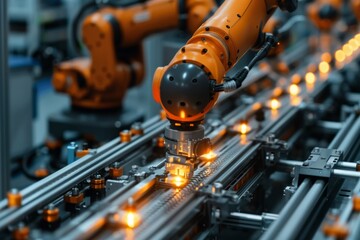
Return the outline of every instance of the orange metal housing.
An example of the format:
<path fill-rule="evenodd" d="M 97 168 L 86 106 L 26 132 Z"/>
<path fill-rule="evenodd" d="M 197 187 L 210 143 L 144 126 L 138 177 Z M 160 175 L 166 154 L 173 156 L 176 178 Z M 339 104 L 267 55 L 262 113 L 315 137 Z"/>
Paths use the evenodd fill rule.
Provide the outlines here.
<path fill-rule="evenodd" d="M 201 113 L 188 117 L 184 118 L 179 115 L 172 114 L 161 101 L 160 96 L 160 90 L 161 80 L 167 69 L 174 65 L 185 62 L 194 64 L 202 68 L 208 74 L 209 78 L 216 81 L 216 83 L 221 83 L 225 74 L 247 51 L 255 46 L 262 36 L 262 30 L 265 24 L 278 5 L 276 0 L 259 1 L 245 0 L 240 3 L 237 1 L 225 1 L 210 19 L 200 26 L 184 47 L 178 51 L 168 66 L 158 68 L 155 73 L 153 84 L 153 93 L 155 101 L 159 102 L 170 120 L 181 122 L 192 122 L 201 121 L 205 115 L 214 105 L 219 97 L 217 92 Z"/>
<path fill-rule="evenodd" d="M 59 64 L 54 70 L 53 79 L 53 84 L 56 90 L 70 95 L 73 105 L 78 107 L 94 109 L 120 108 L 126 90 L 132 86 L 140 84 L 144 76 L 144 69 L 142 45 L 142 40 L 150 34 L 178 27 L 180 22 L 179 4 L 180 0 L 152 0 L 145 3 L 135 5 L 125 8 L 104 8 L 86 18 L 83 24 L 82 32 L 83 40 L 91 55 L 91 59 L 76 59 Z M 184 0 L 187 17 L 186 25 L 189 32 L 195 31 L 216 5 L 214 0 Z"/>
<path fill-rule="evenodd" d="M 353 12 L 355 15 L 359 23 L 360 21 L 360 0 L 352 0 L 351 3 L 352 8 Z"/>
<path fill-rule="evenodd" d="M 321 8 L 327 5 L 328 5 L 339 12 L 342 4 L 342 0 L 316 0 L 315 2 L 309 5 L 307 9 L 307 13 L 310 19 L 316 27 L 323 31 L 330 31 L 332 27 L 336 22 L 338 18 L 323 18 L 320 16 L 320 12 Z"/>

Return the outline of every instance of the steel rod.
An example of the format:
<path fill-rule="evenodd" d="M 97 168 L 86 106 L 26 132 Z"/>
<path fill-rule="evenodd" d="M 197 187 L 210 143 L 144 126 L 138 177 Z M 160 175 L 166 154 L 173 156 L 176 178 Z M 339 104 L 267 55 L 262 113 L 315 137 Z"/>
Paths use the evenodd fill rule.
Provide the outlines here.
<path fill-rule="evenodd" d="M 290 160 L 280 159 L 279 162 L 279 164 L 290 167 L 302 166 L 303 164 L 303 162 L 301 161 L 294 160 Z"/>
<path fill-rule="evenodd" d="M 7 0 L 2 0 L 0 3 L 0 199 L 5 198 L 10 186 L 9 176 L 10 170 L 10 155 L 9 151 L 10 147 L 9 140 L 9 92 L 8 69 L 7 39 L 8 24 L 7 11 Z"/>
<path fill-rule="evenodd" d="M 64 177 L 57 180 L 63 182 L 63 184 L 59 185 L 58 182 L 51 182 L 44 190 L 48 191 L 41 195 L 36 198 L 29 201 L 18 209 L 14 210 L 10 209 L 3 210 L 2 214 L 0 214 L 0 218 L 2 218 L 2 221 L 0 221 L 0 229 L 4 228 L 10 224 L 15 222 L 25 215 L 44 205 L 44 204 L 58 196 L 64 193 L 73 186 L 95 172 L 104 167 L 110 164 L 116 160 L 122 157 L 127 153 L 137 148 L 145 142 L 149 140 L 159 134 L 164 129 L 158 126 L 158 127 L 149 132 L 143 136 L 124 146 L 121 150 L 116 152 L 111 155 L 106 157 L 105 159 L 101 158 L 100 161 L 91 161 L 91 166 L 84 166 L 85 168 L 80 168 L 70 173 Z"/>
<path fill-rule="evenodd" d="M 344 152 L 344 157 L 345 159 L 349 157 L 350 150 L 352 146 L 356 143 L 357 143 L 359 135 L 360 135 L 360 117 L 358 117 L 354 123 L 351 128 L 347 133 L 345 138 L 343 140 L 338 148 Z"/>
<path fill-rule="evenodd" d="M 360 172 L 346 170 L 338 169 L 334 169 L 333 172 L 334 175 L 344 177 L 354 177 L 359 178 L 360 176 Z"/>
<path fill-rule="evenodd" d="M 270 240 L 274 239 L 274 236 L 281 230 L 283 226 L 288 220 L 288 219 L 293 212 L 301 202 L 303 198 L 306 194 L 310 188 L 310 180 L 308 179 L 304 179 L 304 180 L 294 194 L 283 208 L 279 214 L 278 218 L 274 223 L 270 225 L 269 229 L 265 232 L 261 239 L 266 240 Z"/>
<path fill-rule="evenodd" d="M 353 114 L 346 119 L 342 126 L 340 130 L 336 135 L 329 145 L 328 148 L 338 148 L 340 144 L 344 138 L 347 134 L 349 130 L 353 124 L 353 123 L 355 119 L 355 115 Z"/>
<path fill-rule="evenodd" d="M 339 167 L 349 168 L 353 168 L 355 171 L 357 164 L 358 163 L 352 162 L 348 162 L 340 161 L 342 162 L 338 162 L 336 166 Z"/>
<path fill-rule="evenodd" d="M 324 189 L 326 183 L 322 180 L 317 180 L 306 195 L 301 202 L 295 209 L 293 213 L 289 219 L 288 217 L 286 224 L 282 225 L 282 229 L 281 230 L 274 239 L 296 239 L 303 226 L 307 220 L 321 195 L 321 194 Z"/>

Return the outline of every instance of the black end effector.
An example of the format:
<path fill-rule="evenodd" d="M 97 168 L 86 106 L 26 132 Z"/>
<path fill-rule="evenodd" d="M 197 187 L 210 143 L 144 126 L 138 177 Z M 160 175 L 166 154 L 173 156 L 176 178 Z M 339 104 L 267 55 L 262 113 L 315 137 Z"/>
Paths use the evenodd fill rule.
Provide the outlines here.
<path fill-rule="evenodd" d="M 194 64 L 188 62 L 176 64 L 170 67 L 162 77 L 160 89 L 160 96 L 161 100 L 164 104 L 164 106 L 171 114 L 178 115 L 182 111 L 186 112 L 186 117 L 194 116 L 201 113 L 212 99 L 213 95 L 212 89 L 209 86 L 209 77 L 205 71 L 200 67 Z"/>
<path fill-rule="evenodd" d="M 271 34 L 270 33 L 266 33 L 265 35 L 265 39 L 264 43 L 261 48 L 247 66 L 246 66 L 238 73 L 233 77 L 232 78 L 226 77 L 224 79 L 225 82 L 221 84 L 217 84 L 213 86 L 213 91 L 215 92 L 219 92 L 223 91 L 228 92 L 233 91 L 241 87 L 242 83 L 246 78 L 248 74 L 254 65 L 259 61 L 265 57 L 266 57 L 271 48 L 275 46 L 277 42 L 276 38 Z"/>

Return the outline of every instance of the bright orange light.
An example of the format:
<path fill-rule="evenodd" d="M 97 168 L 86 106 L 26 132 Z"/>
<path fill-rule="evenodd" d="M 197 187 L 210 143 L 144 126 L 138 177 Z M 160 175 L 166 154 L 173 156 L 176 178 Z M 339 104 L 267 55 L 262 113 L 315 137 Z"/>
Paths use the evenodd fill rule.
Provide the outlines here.
<path fill-rule="evenodd" d="M 243 135 L 248 133 L 249 131 L 250 133 L 251 128 L 245 120 L 244 122 L 242 122 L 238 124 L 237 123 L 234 127 L 235 131 L 236 131 Z"/>
<path fill-rule="evenodd" d="M 247 136 L 242 134 L 240 136 L 240 144 L 243 145 L 247 144 L 248 143 L 247 138 Z"/>
<path fill-rule="evenodd" d="M 349 43 L 354 50 L 355 52 L 359 47 L 359 42 L 355 39 L 351 39 L 350 38 Z"/>
<path fill-rule="evenodd" d="M 310 72 L 308 72 L 307 74 L 306 72 L 305 79 L 306 83 L 310 84 L 314 84 L 316 80 L 316 77 L 314 73 Z"/>
<path fill-rule="evenodd" d="M 186 116 L 185 111 L 181 110 L 180 113 L 180 118 L 184 119 Z"/>
<path fill-rule="evenodd" d="M 276 120 L 277 119 L 279 115 L 279 111 L 274 109 L 273 109 L 270 111 L 271 115 L 270 116 L 271 120 Z"/>
<path fill-rule="evenodd" d="M 210 151 L 210 152 L 201 156 L 201 158 L 206 160 L 210 161 L 214 160 L 217 156 L 217 154 L 212 151 Z"/>
<path fill-rule="evenodd" d="M 242 134 L 246 134 L 248 131 L 248 125 L 246 123 L 242 123 L 241 125 L 240 123 L 240 133 Z"/>
<path fill-rule="evenodd" d="M 345 60 L 346 56 L 344 52 L 345 51 L 339 50 L 338 49 L 335 53 L 335 57 L 336 61 L 341 62 L 343 62 Z"/>
<path fill-rule="evenodd" d="M 322 54 L 321 59 L 321 60 L 326 62 L 329 63 L 331 62 L 332 58 L 331 54 L 327 52 L 326 52 Z"/>
<path fill-rule="evenodd" d="M 136 225 L 137 220 L 137 216 L 134 212 L 130 211 L 129 210 L 126 214 L 126 225 L 130 228 L 134 228 Z"/>
<path fill-rule="evenodd" d="M 314 83 L 306 83 L 306 88 L 307 92 L 312 92 L 314 89 Z"/>
<path fill-rule="evenodd" d="M 351 46 L 351 45 L 348 44 L 344 44 L 342 49 L 344 52 L 346 56 L 350 56 L 353 52 L 353 50 Z"/>
<path fill-rule="evenodd" d="M 274 98 L 270 100 L 270 107 L 272 110 L 276 110 L 280 108 L 281 107 L 281 103 L 278 99 Z"/>
<path fill-rule="evenodd" d="M 299 94 L 300 93 L 300 89 L 298 85 L 294 84 L 291 84 L 289 87 L 289 91 L 290 95 L 295 96 Z"/>
<path fill-rule="evenodd" d="M 173 182 L 177 188 L 178 187 L 179 187 L 184 184 L 185 181 L 184 180 L 182 177 L 177 176 L 175 177 L 174 177 Z"/>
<path fill-rule="evenodd" d="M 356 34 L 354 38 L 360 43 L 360 34 Z"/>
<path fill-rule="evenodd" d="M 301 101 L 302 101 L 301 97 L 297 96 L 291 96 L 290 99 L 290 103 L 292 106 L 296 106 L 300 105 Z"/>
<path fill-rule="evenodd" d="M 321 63 L 320 61 L 319 67 L 319 71 L 322 73 L 328 73 L 330 69 L 330 66 L 328 62 L 322 61 Z"/>

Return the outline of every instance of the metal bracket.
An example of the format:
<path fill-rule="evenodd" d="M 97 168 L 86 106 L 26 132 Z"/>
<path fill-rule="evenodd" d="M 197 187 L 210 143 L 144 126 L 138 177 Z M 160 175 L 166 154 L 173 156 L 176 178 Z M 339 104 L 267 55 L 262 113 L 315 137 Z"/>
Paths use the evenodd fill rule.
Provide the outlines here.
<path fill-rule="evenodd" d="M 229 213 L 236 211 L 239 204 L 239 199 L 235 192 L 227 190 L 223 190 L 223 187 L 221 183 L 216 182 L 211 185 L 205 186 L 198 191 L 198 194 L 204 195 L 208 197 L 207 205 L 209 213 L 208 215 L 210 218 L 210 222 L 213 224 L 221 222 L 231 215 Z"/>
<path fill-rule="evenodd" d="M 282 140 L 276 139 L 274 134 L 271 134 L 264 138 L 252 140 L 254 141 L 262 144 L 261 150 L 261 154 L 262 158 L 263 159 L 266 166 L 274 166 L 280 159 L 285 158 L 288 152 L 287 146 L 287 142 Z"/>
<path fill-rule="evenodd" d="M 312 151 L 308 159 L 304 161 L 302 166 L 295 167 L 295 174 L 294 185 L 297 186 L 306 178 L 319 179 L 319 178 L 324 179 L 327 181 L 333 179 L 332 169 L 335 167 L 338 162 L 342 160 L 343 156 L 343 152 L 339 150 L 335 149 L 331 149 L 321 148 L 316 147 Z"/>

